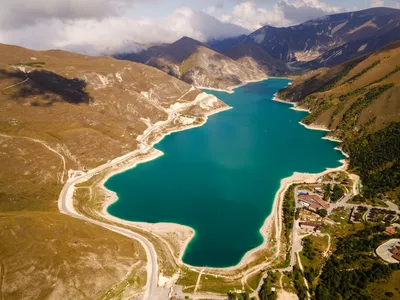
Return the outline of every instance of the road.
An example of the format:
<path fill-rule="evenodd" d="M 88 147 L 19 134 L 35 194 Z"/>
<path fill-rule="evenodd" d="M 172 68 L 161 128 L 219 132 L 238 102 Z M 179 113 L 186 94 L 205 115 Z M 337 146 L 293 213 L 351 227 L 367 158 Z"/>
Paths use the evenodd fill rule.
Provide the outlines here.
<path fill-rule="evenodd" d="M 140 146 L 138 149 L 124 156 L 117 158 L 112 161 L 73 178 L 70 178 L 64 186 L 60 194 L 58 203 L 60 211 L 75 218 L 80 219 L 113 231 L 137 240 L 143 245 L 147 255 L 147 289 L 143 298 L 146 300 L 165 300 L 165 290 L 157 287 L 158 279 L 158 270 L 157 255 L 153 245 L 144 237 L 130 230 L 89 218 L 76 212 L 73 205 L 72 200 L 75 184 L 86 181 L 94 175 L 100 172 L 117 165 L 138 154 L 147 153 L 153 149 L 153 143 L 148 143 L 147 139 L 152 133 L 174 121 L 176 113 L 189 107 L 197 104 L 202 101 L 207 101 L 208 97 L 214 97 L 210 95 L 203 98 L 197 98 L 192 102 L 181 104 L 178 108 L 166 110 L 168 114 L 168 119 L 157 123 L 149 127 L 138 140 Z M 43 143 L 48 149 L 61 155 L 61 154 L 49 146 Z M 181 96 L 179 100 L 187 95 L 193 89 L 191 88 L 186 93 Z"/>
<path fill-rule="evenodd" d="M 153 246 L 147 239 L 140 235 L 131 231 L 130 230 L 100 222 L 81 215 L 77 213 L 73 210 L 70 210 L 67 204 L 68 198 L 68 194 L 77 182 L 82 180 L 84 178 L 80 177 L 78 179 L 72 180 L 67 183 L 64 187 L 60 195 L 60 200 L 59 205 L 60 211 L 73 217 L 79 219 L 86 221 L 121 234 L 126 236 L 138 240 L 142 244 L 146 251 L 147 255 L 148 262 L 151 270 L 147 270 L 147 278 L 148 288 L 144 299 L 148 299 L 150 300 L 157 299 L 153 296 L 157 294 L 158 267 L 157 262 L 157 256 L 155 250 Z M 85 177 L 90 178 L 93 174 L 89 172 Z"/>

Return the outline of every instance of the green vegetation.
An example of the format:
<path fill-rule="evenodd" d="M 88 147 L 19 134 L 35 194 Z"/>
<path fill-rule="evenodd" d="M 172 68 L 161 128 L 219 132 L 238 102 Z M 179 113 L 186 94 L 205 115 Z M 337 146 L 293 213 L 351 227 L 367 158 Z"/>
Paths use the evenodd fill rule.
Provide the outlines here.
<path fill-rule="evenodd" d="M 362 70 L 362 71 L 351 77 L 351 78 L 344 82 L 344 83 L 348 83 L 350 84 L 367 72 L 376 66 L 382 61 L 378 60 L 376 61 L 366 68 Z"/>
<path fill-rule="evenodd" d="M 358 58 L 351 61 L 347 63 L 347 64 L 341 72 L 335 76 L 330 80 L 321 86 L 317 91 L 318 92 L 324 92 L 329 90 L 333 87 L 341 80 L 346 76 L 347 76 L 352 69 L 359 63 L 366 58 L 364 57 L 360 58 Z"/>
<path fill-rule="evenodd" d="M 310 288 L 313 288 L 317 282 L 317 278 L 319 274 L 325 259 L 322 254 L 327 250 L 328 246 L 328 237 L 326 236 L 321 237 L 317 236 L 309 236 L 302 239 L 303 249 L 300 253 L 300 257 L 304 270 L 304 276 L 309 283 Z"/>
<path fill-rule="evenodd" d="M 277 298 L 277 294 L 276 290 L 274 291 L 273 292 L 274 285 L 276 285 L 279 279 L 278 274 L 280 274 L 280 273 L 269 271 L 267 276 L 264 280 L 264 282 L 259 291 L 259 294 L 260 300 L 276 300 Z"/>
<path fill-rule="evenodd" d="M 369 84 L 368 86 L 378 83 L 388 78 L 394 74 L 400 71 L 400 66 L 397 66 L 397 67 L 386 75 L 379 79 Z"/>
<path fill-rule="evenodd" d="M 324 199 L 325 201 L 329 201 L 329 200 L 331 193 L 331 186 L 330 184 L 326 184 L 323 186 L 324 192 Z"/>
<path fill-rule="evenodd" d="M 340 112 L 344 109 L 344 105 L 345 104 L 341 103 L 337 105 L 335 110 L 333 112 L 330 117 L 329 128 L 332 127 L 335 120 L 335 118 L 339 113 Z"/>
<path fill-rule="evenodd" d="M 381 194 L 395 190 L 400 184 L 400 122 L 390 124 L 384 129 L 360 138 L 350 141 L 346 145 L 346 151 L 351 155 L 350 168 L 359 175 L 363 183 L 363 196 L 369 198 L 377 196 Z M 400 194 L 396 193 L 393 200 L 399 201 Z"/>
<path fill-rule="evenodd" d="M 295 220 L 299 220 L 300 216 L 300 210 L 301 209 L 297 208 L 295 214 Z"/>
<path fill-rule="evenodd" d="M 313 109 L 312 113 L 305 117 L 302 121 L 303 122 L 308 125 L 316 121 L 316 120 L 322 113 L 326 111 L 330 108 L 332 107 L 332 103 L 331 103 L 328 101 L 324 102 L 319 105 L 318 106 L 314 111 Z"/>
<path fill-rule="evenodd" d="M 347 131 L 345 133 L 346 137 L 347 136 L 352 134 L 353 129 L 357 122 L 358 116 L 364 108 L 368 107 L 372 102 L 372 101 L 376 99 L 386 91 L 395 85 L 391 83 L 392 84 L 387 84 L 374 87 L 368 90 L 368 91 L 363 97 L 356 100 L 344 114 L 338 126 L 338 129 Z"/>
<path fill-rule="evenodd" d="M 319 209 L 318 212 L 319 215 L 324 218 L 325 217 L 326 217 L 328 213 L 326 209 Z"/>
<path fill-rule="evenodd" d="M 299 300 L 303 300 L 308 299 L 307 293 L 307 289 L 304 283 L 304 279 L 300 269 L 296 264 L 293 268 L 292 277 L 294 284 L 295 289 L 298 296 Z"/>
<path fill-rule="evenodd" d="M 382 264 L 379 259 L 375 256 L 373 251 L 388 238 L 380 232 L 386 227 L 383 225 L 373 226 L 365 229 L 337 240 L 336 250 L 324 266 L 316 292 L 316 300 L 323 300 L 346 299 L 373 299 L 368 293 L 367 287 L 371 283 L 389 278 L 393 270 L 399 269 L 399 264 L 388 265 Z"/>
<path fill-rule="evenodd" d="M 283 204 L 283 220 L 285 228 L 285 232 L 287 240 L 289 240 L 294 221 L 295 213 L 295 206 L 294 191 L 295 185 L 291 185 L 287 190 L 284 197 Z"/>
<path fill-rule="evenodd" d="M 369 284 L 367 288 L 368 292 L 374 300 L 375 299 L 381 299 L 383 294 L 384 295 L 389 298 L 388 299 L 392 298 L 393 299 L 400 299 L 400 288 L 399 284 L 400 280 L 400 270 L 397 270 L 393 271 L 390 277 L 378 280 L 373 283 Z"/>
<path fill-rule="evenodd" d="M 331 201 L 336 202 L 344 196 L 344 191 L 342 187 L 340 185 L 336 184 L 335 184 L 333 188 L 332 194 L 331 197 Z"/>

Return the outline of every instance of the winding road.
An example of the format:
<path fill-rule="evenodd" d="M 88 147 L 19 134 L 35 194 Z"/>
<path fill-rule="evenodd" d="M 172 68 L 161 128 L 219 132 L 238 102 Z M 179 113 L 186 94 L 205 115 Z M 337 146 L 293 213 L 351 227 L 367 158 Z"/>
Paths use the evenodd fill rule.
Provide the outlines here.
<path fill-rule="evenodd" d="M 158 280 L 158 271 L 157 254 L 154 247 L 149 240 L 141 235 L 130 230 L 89 218 L 76 212 L 73 205 L 73 196 L 75 184 L 89 180 L 94 175 L 109 168 L 111 168 L 139 154 L 149 153 L 153 148 L 153 144 L 147 142 L 148 137 L 155 131 L 163 127 L 168 125 L 174 121 L 176 113 L 189 107 L 197 104 L 202 101 L 207 101 L 213 95 L 204 96 L 198 97 L 192 102 L 180 104 L 176 109 L 169 109 L 165 111 L 169 114 L 167 120 L 159 122 L 150 126 L 138 140 L 140 145 L 138 149 L 121 157 L 115 159 L 110 162 L 89 171 L 78 176 L 70 178 L 64 186 L 59 197 L 58 204 L 60 212 L 68 215 L 91 223 L 113 231 L 137 240 L 141 243 L 145 250 L 147 255 L 147 288 L 143 299 L 148 300 L 165 300 L 164 289 L 157 286 Z M 194 89 L 191 88 L 178 99 L 180 100 Z M 62 156 L 63 155 L 47 145 L 44 145 L 50 150 L 57 153 Z"/>
<path fill-rule="evenodd" d="M 130 230 L 108 224 L 95 220 L 89 218 L 78 214 L 75 210 L 70 208 L 68 204 L 68 198 L 71 192 L 73 193 L 74 189 L 74 185 L 79 181 L 81 181 L 87 178 L 88 179 L 93 175 L 99 171 L 95 170 L 84 175 L 72 180 L 69 180 L 64 186 L 60 194 L 59 201 L 59 208 L 61 212 L 78 219 L 80 219 L 124 235 L 128 237 L 133 238 L 137 240 L 142 244 L 145 249 L 147 256 L 148 264 L 149 268 L 147 270 L 147 284 L 148 288 L 144 297 L 144 299 L 158 299 L 153 295 L 157 294 L 158 267 L 157 262 L 157 255 L 153 246 L 148 240 L 139 234 L 135 233 Z"/>

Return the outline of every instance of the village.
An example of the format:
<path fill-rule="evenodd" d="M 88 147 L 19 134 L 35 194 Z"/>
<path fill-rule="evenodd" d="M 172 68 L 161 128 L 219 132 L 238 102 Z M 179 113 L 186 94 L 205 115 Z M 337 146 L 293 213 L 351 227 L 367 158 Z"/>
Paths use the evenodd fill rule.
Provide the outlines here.
<path fill-rule="evenodd" d="M 357 203 L 353 201 L 354 196 L 359 194 L 360 184 L 352 182 L 344 172 L 337 172 L 335 173 L 330 173 L 322 177 L 318 178 L 317 182 L 310 184 L 301 184 L 296 186 L 294 190 L 294 197 L 296 206 L 295 221 L 293 232 L 293 242 L 300 241 L 303 246 L 302 237 L 311 235 L 318 236 L 324 236 L 322 228 L 331 226 L 342 223 L 352 223 L 350 224 L 365 222 L 384 225 L 384 232 L 389 238 L 400 232 L 400 211 L 396 205 L 389 201 L 380 206 L 375 206 L 365 203 Z M 375 250 L 376 254 L 388 263 L 400 263 L 400 239 L 390 239 Z M 325 257 L 329 255 L 330 251 L 328 250 L 321 254 Z M 338 239 L 341 235 L 338 233 L 334 235 Z"/>

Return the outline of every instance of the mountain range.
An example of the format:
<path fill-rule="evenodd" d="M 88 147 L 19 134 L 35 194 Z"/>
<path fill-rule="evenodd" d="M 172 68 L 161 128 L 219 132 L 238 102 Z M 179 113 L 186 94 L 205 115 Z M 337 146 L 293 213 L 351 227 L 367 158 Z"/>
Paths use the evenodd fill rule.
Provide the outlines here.
<path fill-rule="evenodd" d="M 92 57 L 58 50 L 36 51 L 14 46 L 0 44 L 0 180 L 0 299 L 53 299 L 132 298 L 146 283 L 146 253 L 140 243 L 122 235 L 60 213 L 57 200 L 71 170 L 88 170 L 139 149 L 141 137 L 149 128 L 172 119 L 170 124 L 152 133 L 151 139 L 178 128 L 200 124 L 215 110 L 228 108 L 214 96 L 201 102 L 205 94 L 193 86 L 226 89 L 247 81 L 263 79 L 267 76 L 295 75 L 293 84 L 280 92 L 279 97 L 311 111 L 302 123 L 330 129 L 330 137 L 341 139 L 344 150 L 350 154 L 350 169 L 361 176 L 366 197 L 400 200 L 400 144 L 400 41 L 400 9 L 375 8 L 357 12 L 337 14 L 285 28 L 266 26 L 248 35 L 204 43 L 185 37 L 171 44 L 152 46 L 138 53 L 121 53 L 111 57 Z M 102 197 L 97 189 L 80 189 L 87 199 Z"/>
<path fill-rule="evenodd" d="M 250 34 L 222 40 L 216 40 L 204 43 L 185 37 L 173 43 L 150 47 L 138 53 L 125 53 L 116 55 L 117 58 L 130 60 L 147 64 L 158 68 L 188 83 L 199 87 L 220 88 L 225 89 L 251 80 L 255 80 L 268 76 L 281 76 L 295 74 L 310 69 L 316 69 L 324 66 L 331 67 L 376 50 L 400 38 L 400 10 L 388 8 L 372 8 L 362 11 L 342 13 L 308 21 L 298 25 L 280 28 L 267 25 Z"/>
<path fill-rule="evenodd" d="M 400 205 L 400 151 L 400 103 L 399 99 L 400 89 L 400 41 L 396 41 L 375 52 L 356 58 L 331 68 L 322 68 L 311 71 L 296 79 L 292 85 L 284 89 L 278 94 L 279 98 L 295 103 L 300 107 L 308 109 L 311 113 L 301 121 L 307 125 L 311 125 L 330 130 L 329 136 L 342 140 L 342 147 L 350 156 L 350 169 L 355 173 L 359 174 L 363 183 L 363 196 L 367 199 L 390 199 Z"/>

